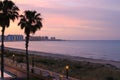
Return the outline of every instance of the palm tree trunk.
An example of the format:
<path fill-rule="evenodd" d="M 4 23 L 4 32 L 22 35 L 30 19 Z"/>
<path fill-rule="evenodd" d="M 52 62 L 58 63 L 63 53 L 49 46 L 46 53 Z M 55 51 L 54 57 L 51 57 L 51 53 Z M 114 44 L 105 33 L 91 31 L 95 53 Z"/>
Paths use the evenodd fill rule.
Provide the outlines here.
<path fill-rule="evenodd" d="M 2 30 L 2 37 L 1 50 L 1 78 L 4 80 L 4 35 L 5 27 L 3 27 Z"/>
<path fill-rule="evenodd" d="M 27 80 L 29 80 L 29 60 L 28 47 L 29 39 L 29 35 L 27 35 L 26 38 L 26 62 L 27 68 L 26 66 L 27 72 Z"/>

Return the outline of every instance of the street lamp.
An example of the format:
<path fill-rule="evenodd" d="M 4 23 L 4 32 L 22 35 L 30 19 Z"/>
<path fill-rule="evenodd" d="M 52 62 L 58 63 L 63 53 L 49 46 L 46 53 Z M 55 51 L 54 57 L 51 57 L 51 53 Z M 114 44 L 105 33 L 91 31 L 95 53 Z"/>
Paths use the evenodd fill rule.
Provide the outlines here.
<path fill-rule="evenodd" d="M 15 54 L 12 55 L 13 60 L 13 64 L 15 59 Z"/>
<path fill-rule="evenodd" d="M 34 56 L 33 54 L 32 61 L 32 67 L 31 72 L 34 73 Z"/>
<path fill-rule="evenodd" d="M 69 66 L 67 64 L 65 68 L 66 70 L 66 79 L 68 79 L 68 74 Z"/>

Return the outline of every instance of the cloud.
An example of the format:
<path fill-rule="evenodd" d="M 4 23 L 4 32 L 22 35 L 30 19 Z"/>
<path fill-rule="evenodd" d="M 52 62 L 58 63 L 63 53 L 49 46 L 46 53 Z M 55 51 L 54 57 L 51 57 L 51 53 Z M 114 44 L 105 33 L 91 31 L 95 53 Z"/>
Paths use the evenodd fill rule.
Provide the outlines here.
<path fill-rule="evenodd" d="M 52 33 L 52 34 L 58 31 L 65 31 L 65 29 L 67 29 L 65 33 L 66 33 L 66 36 L 70 34 L 71 36 L 73 34 L 74 36 L 83 35 L 89 37 L 89 35 L 95 35 L 91 38 L 98 38 L 97 35 L 98 35 L 101 39 L 103 35 L 105 36 L 109 36 L 109 40 L 110 39 L 110 35 L 112 35 L 111 38 L 118 39 L 120 39 L 119 35 L 120 25 L 120 0 L 34 0 L 36 1 L 30 0 L 22 0 L 24 1 L 18 0 L 14 0 L 20 8 L 23 11 L 27 9 L 34 10 L 36 10 L 42 14 L 43 20 L 44 25 L 46 30 L 49 29 L 48 31 L 53 29 L 53 31 L 56 31 Z M 43 33 L 45 33 L 44 31 Z M 69 34 L 67 34 L 68 32 Z M 97 33 L 98 32 L 100 33 Z"/>
<path fill-rule="evenodd" d="M 37 7 L 33 5 L 22 5 L 24 4 L 20 5 L 24 8 L 31 9 L 37 9 L 37 11 L 42 12 L 47 15 L 48 14 L 63 15 L 74 18 L 77 18 L 77 20 L 81 20 L 80 19 L 84 20 L 97 21 L 95 20 L 99 21 L 103 21 L 103 22 L 112 20 L 113 18 L 116 22 L 116 18 L 120 15 L 119 12 L 120 14 L 120 10 L 116 10 L 116 11 L 104 8 L 105 9 L 98 7 L 100 6 L 88 7 L 90 6 L 86 7 L 80 7 L 82 6 L 75 7 L 77 6 L 73 7 L 65 7 L 65 6 L 60 8 L 60 6 L 58 9 L 58 6 L 55 6 L 51 8 L 52 7 L 47 7 L 43 6 L 45 7 L 37 6 Z M 52 0 L 52 1 L 59 2 L 59 1 L 62 2 L 62 1 L 58 0 L 58 1 Z M 90 4 L 88 0 L 83 1 L 86 2 L 88 1 L 89 5 Z M 74 1 L 78 2 L 77 0 L 71 0 Z M 104 2 L 106 1 L 100 1 L 105 4 Z M 82 0 L 79 0 L 79 3 L 81 1 L 82 3 Z M 95 0 L 93 0 L 90 2 L 94 1 Z M 95 3 L 97 1 L 93 2 Z M 65 1 L 63 1 L 64 3 Z M 98 2 L 100 2 L 99 0 Z M 63 4 L 61 3 L 59 3 L 61 4 Z M 49 5 L 51 5 L 50 3 Z M 49 3 L 49 0 L 48 1 Z M 67 0 L 66 1 L 67 2 Z"/>

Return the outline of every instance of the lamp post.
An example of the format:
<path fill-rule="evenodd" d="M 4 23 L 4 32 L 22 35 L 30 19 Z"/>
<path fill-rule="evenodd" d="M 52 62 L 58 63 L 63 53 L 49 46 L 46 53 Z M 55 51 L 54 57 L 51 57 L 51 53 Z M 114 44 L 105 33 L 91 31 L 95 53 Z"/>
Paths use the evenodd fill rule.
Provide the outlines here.
<path fill-rule="evenodd" d="M 67 64 L 65 68 L 66 70 L 66 79 L 68 79 L 68 74 L 69 66 Z"/>
<path fill-rule="evenodd" d="M 13 60 L 13 64 L 15 59 L 15 54 L 12 55 Z"/>
<path fill-rule="evenodd" d="M 31 72 L 34 73 L 34 56 L 33 54 L 32 61 L 32 67 Z"/>

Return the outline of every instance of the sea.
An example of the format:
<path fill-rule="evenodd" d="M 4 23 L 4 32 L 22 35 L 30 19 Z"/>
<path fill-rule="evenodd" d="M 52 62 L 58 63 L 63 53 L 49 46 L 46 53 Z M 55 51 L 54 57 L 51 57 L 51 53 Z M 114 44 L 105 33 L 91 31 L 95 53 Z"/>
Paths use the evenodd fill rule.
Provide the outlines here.
<path fill-rule="evenodd" d="M 60 54 L 72 56 L 83 57 L 87 58 L 100 59 L 109 60 L 120 61 L 120 40 L 70 40 L 68 41 L 30 41 L 29 46 L 29 50 L 35 51 L 46 52 L 54 54 Z M 25 41 L 16 41 L 14 42 L 5 42 L 5 47 L 15 48 L 20 49 L 25 49 Z"/>

